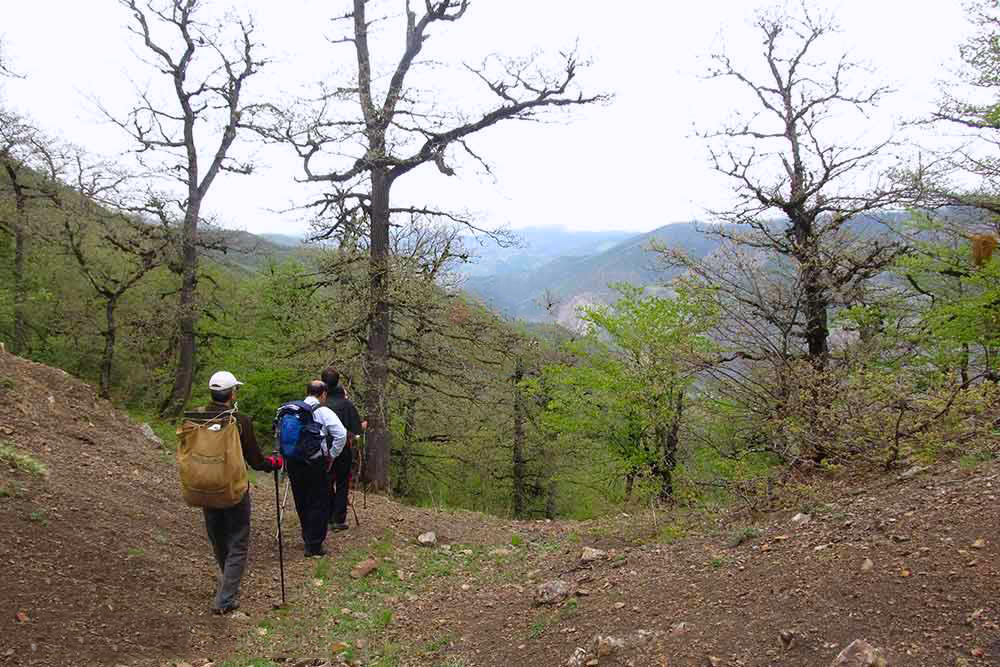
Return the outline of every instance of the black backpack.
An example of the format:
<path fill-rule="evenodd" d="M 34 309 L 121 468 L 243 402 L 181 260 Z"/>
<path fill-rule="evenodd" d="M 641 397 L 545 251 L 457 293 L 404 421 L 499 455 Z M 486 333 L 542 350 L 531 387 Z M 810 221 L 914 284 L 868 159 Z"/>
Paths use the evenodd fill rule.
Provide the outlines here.
<path fill-rule="evenodd" d="M 286 459 L 305 462 L 309 462 L 321 449 L 324 436 L 321 424 L 315 421 L 313 414 L 314 407 L 303 401 L 292 401 L 282 405 L 277 411 L 273 424 L 275 438 L 282 456 Z"/>

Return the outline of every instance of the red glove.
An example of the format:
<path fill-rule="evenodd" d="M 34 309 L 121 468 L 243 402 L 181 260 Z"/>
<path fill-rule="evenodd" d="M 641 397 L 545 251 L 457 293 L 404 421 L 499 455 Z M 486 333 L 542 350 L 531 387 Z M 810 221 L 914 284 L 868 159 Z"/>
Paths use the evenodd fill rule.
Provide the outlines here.
<path fill-rule="evenodd" d="M 273 455 L 265 458 L 265 461 L 270 465 L 271 471 L 280 470 L 283 466 L 283 461 L 280 455 Z"/>

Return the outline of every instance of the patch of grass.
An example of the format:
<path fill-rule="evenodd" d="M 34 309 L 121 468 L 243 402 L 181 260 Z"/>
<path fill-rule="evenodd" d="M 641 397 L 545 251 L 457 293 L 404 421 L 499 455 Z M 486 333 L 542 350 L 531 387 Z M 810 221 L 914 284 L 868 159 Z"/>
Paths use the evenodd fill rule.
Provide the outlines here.
<path fill-rule="evenodd" d="M 391 531 L 386 531 L 381 539 L 376 542 L 371 552 L 378 558 L 385 558 L 391 556 L 394 549 Z"/>
<path fill-rule="evenodd" d="M 528 631 L 526 637 L 527 639 L 532 640 L 539 639 L 544 633 L 550 622 L 549 617 L 540 617 L 533 622 Z"/>
<path fill-rule="evenodd" d="M 511 545 L 515 547 L 519 547 L 523 545 L 525 541 L 523 537 L 517 534 L 513 534 L 510 541 Z"/>
<path fill-rule="evenodd" d="M 16 493 L 15 489 L 12 487 L 0 486 L 0 498 L 14 497 Z"/>
<path fill-rule="evenodd" d="M 435 653 L 449 646 L 453 639 L 449 634 L 426 643 L 423 648 L 423 653 Z"/>
<path fill-rule="evenodd" d="M 725 559 L 719 556 L 717 556 L 710 559 L 709 564 L 713 569 L 719 569 L 725 566 Z"/>
<path fill-rule="evenodd" d="M 140 557 L 144 555 L 144 550 L 140 548 L 135 547 L 131 547 L 127 549 L 126 554 L 128 558 L 135 558 Z"/>
<path fill-rule="evenodd" d="M 268 659 L 262 658 L 253 658 L 237 657 L 220 662 L 220 667 L 277 667 L 275 663 Z"/>
<path fill-rule="evenodd" d="M 36 477 L 46 477 L 48 474 L 48 469 L 44 464 L 25 452 L 5 442 L 0 442 L 0 462 L 4 463 L 13 468 Z"/>
<path fill-rule="evenodd" d="M 396 667 L 401 664 L 402 654 L 402 647 L 399 643 L 386 641 L 382 645 L 378 651 L 378 655 L 372 659 L 368 664 L 372 667 Z"/>
<path fill-rule="evenodd" d="M 313 577 L 321 580 L 326 581 L 329 579 L 330 569 L 330 563 L 329 559 L 324 557 L 317 560 L 314 568 Z"/>
<path fill-rule="evenodd" d="M 0 392 L 6 392 L 11 391 L 16 388 L 16 383 L 12 377 L 4 376 L 0 378 Z"/>
<path fill-rule="evenodd" d="M 665 524 L 658 529 L 655 538 L 655 542 L 660 543 L 672 544 L 685 536 L 686 532 L 686 528 L 681 524 L 675 521 L 670 523 Z"/>
<path fill-rule="evenodd" d="M 560 608 L 558 613 L 560 620 L 567 620 L 574 617 L 578 612 L 578 598 L 572 597 Z"/>
<path fill-rule="evenodd" d="M 47 516 L 46 512 L 42 509 L 31 511 L 27 517 L 29 521 L 45 525 L 47 524 Z"/>
<path fill-rule="evenodd" d="M 972 469 L 977 467 L 981 464 L 995 459 L 995 453 L 991 450 L 987 448 L 977 448 L 965 454 L 958 459 L 959 466 L 964 469 Z"/>
<path fill-rule="evenodd" d="M 761 536 L 761 532 L 757 527 L 750 525 L 735 528 L 730 534 L 727 543 L 730 548 L 734 548 Z"/>

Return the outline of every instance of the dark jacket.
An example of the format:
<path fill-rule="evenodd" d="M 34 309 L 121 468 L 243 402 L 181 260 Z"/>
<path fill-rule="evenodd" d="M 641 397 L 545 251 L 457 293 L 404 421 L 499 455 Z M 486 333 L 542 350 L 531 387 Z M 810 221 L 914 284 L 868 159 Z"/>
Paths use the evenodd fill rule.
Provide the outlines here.
<path fill-rule="evenodd" d="M 262 471 L 267 471 L 271 469 L 260 450 L 255 437 L 251 419 L 248 415 L 242 414 L 237 411 L 233 414 L 236 420 L 244 459 L 248 466 L 255 470 Z M 211 402 L 198 411 L 185 413 L 185 416 L 197 419 L 213 419 L 224 413 L 229 412 L 232 408 L 223 403 Z"/>
<path fill-rule="evenodd" d="M 354 436 L 358 436 L 362 434 L 361 418 L 355 406 L 350 400 L 346 398 L 344 388 L 339 385 L 330 390 L 326 404 L 337 416 L 348 432 Z"/>

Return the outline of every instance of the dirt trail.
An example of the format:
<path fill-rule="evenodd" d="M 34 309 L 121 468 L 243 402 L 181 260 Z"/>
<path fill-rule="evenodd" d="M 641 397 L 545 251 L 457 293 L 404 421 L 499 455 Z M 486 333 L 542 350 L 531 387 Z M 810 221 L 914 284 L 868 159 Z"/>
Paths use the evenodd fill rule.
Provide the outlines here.
<path fill-rule="evenodd" d="M 579 649 L 589 649 L 598 633 L 624 642 L 598 661 L 600 665 L 704 666 L 712 657 L 720 665 L 825 666 L 848 642 L 861 637 L 889 652 L 895 666 L 1000 665 L 1000 566 L 999 465 L 941 467 L 906 478 L 820 485 L 809 502 L 753 521 L 737 515 L 679 537 L 648 518 L 620 516 L 589 523 L 510 522 L 466 512 L 448 513 L 401 506 L 385 498 L 369 497 L 359 526 L 330 537 L 328 564 L 304 559 L 293 513 L 285 522 L 289 609 L 272 612 L 278 593 L 273 486 L 267 475 L 255 481 L 252 554 L 243 586 L 242 623 L 208 614 L 215 576 L 200 514 L 181 504 L 171 457 L 148 440 L 132 420 L 95 396 L 92 388 L 60 371 L 0 353 L 0 440 L 30 453 L 48 467 L 47 477 L 0 467 L 0 559 L 5 573 L 0 592 L 0 665 L 168 665 L 182 659 L 238 657 L 230 664 L 286 664 L 278 658 L 348 659 L 371 665 L 563 665 Z M 557 605 L 534 606 L 532 598 L 538 583 L 559 577 L 577 592 Z M 379 570 L 357 583 L 345 576 L 351 562 L 370 552 L 379 558 Z M 591 563 L 579 562 L 583 546 L 600 547 L 607 555 Z M 415 536 L 430 529 L 438 534 L 436 547 L 417 546 Z M 809 522 L 792 523 L 793 513 L 808 510 Z"/>

